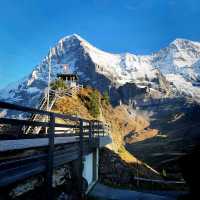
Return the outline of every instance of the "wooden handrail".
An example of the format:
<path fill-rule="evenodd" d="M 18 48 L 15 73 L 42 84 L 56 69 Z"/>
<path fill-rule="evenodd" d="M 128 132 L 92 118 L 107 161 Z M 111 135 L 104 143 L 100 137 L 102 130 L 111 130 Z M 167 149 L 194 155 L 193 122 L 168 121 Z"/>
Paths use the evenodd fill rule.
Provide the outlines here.
<path fill-rule="evenodd" d="M 80 127 L 77 123 L 79 124 L 80 119 L 83 123 L 82 127 L 84 131 L 84 133 L 93 134 L 97 133 L 101 131 L 104 131 L 104 129 L 109 129 L 109 125 L 97 120 L 91 120 L 83 119 L 79 117 L 63 114 L 46 111 L 19 105 L 9 103 L 0 101 L 0 108 L 4 109 L 13 110 L 24 112 L 27 112 L 33 114 L 45 115 L 50 117 L 52 115 L 56 118 L 60 118 L 62 119 L 71 121 L 76 124 L 68 124 L 58 123 L 54 123 L 54 127 L 69 128 L 76 129 L 80 129 Z M 0 124 L 4 124 L 19 125 L 23 126 L 23 125 L 35 127 L 51 127 L 50 120 L 49 122 L 39 121 L 35 121 L 27 119 L 20 119 L 4 118 L 0 118 Z"/>
<path fill-rule="evenodd" d="M 56 128 L 60 127 L 62 128 L 66 128 L 70 131 L 72 129 L 70 134 L 67 133 L 63 136 L 68 136 L 79 137 L 78 159 L 81 161 L 80 168 L 80 172 L 82 173 L 83 166 L 84 146 L 84 141 L 89 141 L 89 145 L 90 144 L 94 145 L 92 141 L 99 137 L 104 136 L 105 132 L 109 126 L 100 121 L 96 120 L 88 120 L 78 117 L 46 111 L 41 110 L 13 104 L 0 101 L 0 108 L 4 109 L 13 110 L 19 111 L 23 113 L 26 112 L 30 113 L 35 116 L 35 114 L 48 116 L 48 122 L 40 121 L 33 121 L 33 119 L 15 119 L 7 117 L 0 118 L 0 124 L 7 124 L 15 126 L 48 127 L 46 135 L 48 139 L 48 151 L 47 155 L 40 155 L 46 158 L 41 161 L 40 159 L 35 163 L 36 167 L 34 165 L 27 173 L 26 178 L 45 171 L 46 175 L 47 184 L 46 182 L 47 192 L 47 199 L 52 200 L 53 194 L 52 196 L 52 191 L 53 169 L 56 163 L 58 165 L 55 161 L 58 159 L 55 153 L 55 144 L 54 140 L 56 140 Z M 4 181 L 0 182 L 0 186 L 6 184 L 10 184 L 16 181 L 16 175 L 12 180 L 5 179 Z M 71 124 L 56 123 L 56 118 L 60 118 L 66 120 L 71 121 Z M 80 189 L 82 193 L 82 187 L 82 179 L 80 176 Z M 6 167 L 0 165 L 0 174 L 1 176 L 1 167 Z M 17 179 L 22 179 L 25 177 L 23 176 Z M 62 159 L 62 163 L 67 162 Z M 62 152 L 60 152 L 60 155 L 65 154 Z M 24 163 L 24 166 L 27 167 L 26 163 Z M 63 133 L 67 130 L 63 129 Z M 25 135 L 24 133 L 20 135 Z M 66 158 L 67 156 L 62 156 Z M 23 168 L 19 170 L 24 170 Z M 2 173 L 4 173 L 3 169 Z"/>

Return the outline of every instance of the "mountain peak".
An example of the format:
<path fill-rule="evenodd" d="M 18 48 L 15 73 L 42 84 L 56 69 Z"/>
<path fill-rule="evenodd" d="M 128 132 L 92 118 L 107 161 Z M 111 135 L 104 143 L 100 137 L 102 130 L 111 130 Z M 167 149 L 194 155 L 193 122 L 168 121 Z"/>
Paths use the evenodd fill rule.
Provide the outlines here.
<path fill-rule="evenodd" d="M 184 38 L 177 38 L 171 43 L 178 43 L 176 44 L 180 43 L 191 42 L 193 42 L 189 40 Z"/>
<path fill-rule="evenodd" d="M 66 42 L 70 41 L 70 40 L 74 41 L 74 40 L 82 42 L 85 41 L 86 43 L 86 40 L 85 40 L 80 36 L 79 35 L 74 33 L 75 34 L 68 35 L 59 40 L 59 43 Z"/>
<path fill-rule="evenodd" d="M 75 50 L 81 46 L 85 46 L 89 44 L 89 43 L 80 36 L 77 34 L 70 34 L 72 35 L 68 35 L 62 38 L 57 42 L 55 46 L 51 48 L 48 54 L 48 56 L 52 58 L 53 57 L 61 56 L 61 55 L 65 54 L 66 51 L 71 51 L 71 52 Z"/>
<path fill-rule="evenodd" d="M 52 80 L 56 77 L 57 73 L 62 72 L 63 68 L 62 64 L 69 64 L 71 72 L 76 72 L 79 76 L 81 81 L 86 82 L 94 87 L 98 87 L 102 91 L 109 87 L 108 83 L 114 86 L 116 89 L 129 83 L 134 83 L 140 87 L 150 87 L 154 91 L 160 92 L 156 89 L 160 87 L 156 81 L 160 79 L 161 76 L 153 69 L 157 68 L 166 78 L 168 80 L 178 87 L 178 91 L 184 91 L 184 93 L 194 91 L 195 95 L 198 93 L 200 100 L 200 93 L 195 86 L 193 87 L 192 82 L 187 81 L 194 81 L 194 77 L 199 77 L 199 65 L 193 69 L 193 65 L 200 59 L 200 43 L 184 39 L 179 38 L 171 42 L 169 46 L 152 55 L 140 56 L 128 53 L 122 54 L 113 54 L 97 48 L 77 34 L 74 34 L 63 37 L 58 42 L 54 47 L 50 49 L 49 53 L 40 64 L 36 66 L 30 75 L 24 80 L 7 89 L 6 101 L 27 102 L 31 97 L 30 106 L 34 105 L 34 104 L 42 93 L 47 85 L 48 75 L 48 67 L 51 62 Z M 5 99 L 5 93 L 0 91 L 0 99 Z M 184 83 L 187 82 L 188 86 L 184 88 Z M 169 77 L 169 73 L 173 75 L 173 78 Z M 1 98 L 2 94 L 4 98 Z"/>
<path fill-rule="evenodd" d="M 199 42 L 195 42 L 190 40 L 181 38 L 179 38 L 175 39 L 175 40 L 171 42 L 169 46 L 171 47 L 176 46 L 178 48 L 185 49 L 193 47 L 194 48 L 200 48 L 200 44 Z"/>

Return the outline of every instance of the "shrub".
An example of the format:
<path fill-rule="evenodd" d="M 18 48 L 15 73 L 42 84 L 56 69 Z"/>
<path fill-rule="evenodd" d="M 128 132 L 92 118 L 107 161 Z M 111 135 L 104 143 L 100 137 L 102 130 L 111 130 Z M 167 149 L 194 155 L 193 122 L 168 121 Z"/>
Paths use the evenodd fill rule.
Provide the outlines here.
<path fill-rule="evenodd" d="M 104 102 L 105 100 L 106 105 L 109 105 L 110 103 L 110 99 L 108 91 L 104 91 L 103 96 Z"/>
<path fill-rule="evenodd" d="M 51 89 L 55 90 L 62 89 L 66 89 L 66 86 L 65 81 L 61 80 L 62 79 L 58 79 L 54 81 L 53 81 L 50 86 L 51 86 Z"/>

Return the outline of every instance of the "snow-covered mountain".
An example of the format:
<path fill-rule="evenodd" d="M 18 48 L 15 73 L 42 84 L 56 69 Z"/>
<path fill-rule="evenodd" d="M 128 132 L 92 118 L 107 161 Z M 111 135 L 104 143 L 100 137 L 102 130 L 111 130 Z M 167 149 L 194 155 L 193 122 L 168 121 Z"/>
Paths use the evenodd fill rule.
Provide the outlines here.
<path fill-rule="evenodd" d="M 181 39 L 177 39 L 171 43 L 168 47 L 161 50 L 157 53 L 153 54 L 153 60 L 152 65 L 160 69 L 167 79 L 169 81 L 173 83 L 179 91 L 186 95 L 188 95 L 193 98 L 198 99 L 200 98 L 200 90 L 198 86 L 200 86 L 199 82 L 200 80 L 200 43 L 198 42 L 194 42 L 189 40 Z"/>
<path fill-rule="evenodd" d="M 130 99 L 155 98 L 162 98 L 172 96 L 176 93 L 186 95 L 200 100 L 200 87 L 198 86 L 200 79 L 200 43 L 182 39 L 177 39 L 174 41 L 167 47 L 151 55 L 140 56 L 129 53 L 117 54 L 109 53 L 98 49 L 76 34 L 75 34 L 62 38 L 50 51 L 40 64 L 36 66 L 28 76 L 17 82 L 11 84 L 2 90 L 0 92 L 0 99 L 6 101 L 13 102 L 24 105 L 31 106 L 36 106 L 47 85 L 48 75 L 48 70 L 50 63 L 52 69 L 51 78 L 55 80 L 57 73 L 63 72 L 63 68 L 61 64 L 69 64 L 71 72 L 79 74 L 80 82 L 89 85 L 97 88 L 101 91 L 110 90 L 113 102 L 119 102 L 119 99 L 127 103 Z"/>

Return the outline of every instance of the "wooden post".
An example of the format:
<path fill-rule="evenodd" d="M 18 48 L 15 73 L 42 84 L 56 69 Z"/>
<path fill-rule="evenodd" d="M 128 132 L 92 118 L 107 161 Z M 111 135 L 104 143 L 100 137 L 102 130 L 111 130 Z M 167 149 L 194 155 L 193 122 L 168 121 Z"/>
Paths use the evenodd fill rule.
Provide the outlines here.
<path fill-rule="evenodd" d="M 89 143 L 93 142 L 92 141 L 92 122 L 90 120 L 89 125 Z"/>
<path fill-rule="evenodd" d="M 48 200 L 52 200 L 53 198 L 53 186 L 52 188 L 53 180 L 53 161 L 54 145 L 54 141 L 55 125 L 55 117 L 53 113 L 51 113 L 50 116 L 49 127 L 48 131 L 49 145 L 48 153 L 47 170 L 47 198 Z"/>
<path fill-rule="evenodd" d="M 80 152 L 80 164 L 79 175 L 80 173 L 79 182 L 79 188 L 78 188 L 80 193 L 80 197 L 83 198 L 83 179 L 82 177 L 84 165 L 83 162 L 83 121 L 84 120 L 80 119 L 80 125 L 79 129 L 80 127 L 79 131 L 80 130 L 79 134 L 79 138 Z"/>
<path fill-rule="evenodd" d="M 103 131 L 103 137 L 105 134 L 105 127 L 106 125 L 102 123 Z"/>
<path fill-rule="evenodd" d="M 95 132 L 94 127 L 95 125 L 93 121 L 92 121 L 91 125 L 92 137 L 95 138 Z"/>
<path fill-rule="evenodd" d="M 100 135 L 100 131 L 99 120 L 97 123 L 98 134 L 98 138 Z"/>

